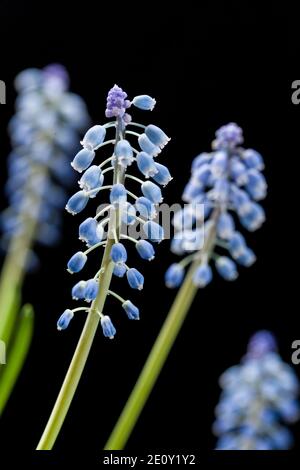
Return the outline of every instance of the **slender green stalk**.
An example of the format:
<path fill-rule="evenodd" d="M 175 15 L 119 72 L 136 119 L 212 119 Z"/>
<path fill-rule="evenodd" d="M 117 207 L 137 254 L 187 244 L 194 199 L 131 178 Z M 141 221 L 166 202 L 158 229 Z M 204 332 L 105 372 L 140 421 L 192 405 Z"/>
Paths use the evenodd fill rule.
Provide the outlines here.
<path fill-rule="evenodd" d="M 16 331 L 10 344 L 9 353 L 9 360 L 8 364 L 3 366 L 0 383 L 0 415 L 1 415 L 5 407 L 7 400 L 8 400 L 25 360 L 30 346 L 33 330 L 33 310 L 31 305 L 25 305 L 19 313 L 19 319 Z"/>
<path fill-rule="evenodd" d="M 51 450 L 60 431 L 74 396 L 82 374 L 89 354 L 100 319 L 99 313 L 102 312 L 106 299 L 112 275 L 113 265 L 109 258 L 111 248 L 114 241 L 110 239 L 106 246 L 102 264 L 102 269 L 99 276 L 99 292 L 97 297 L 92 304 L 83 330 L 63 384 L 46 427 L 38 445 L 36 450 Z"/>
<path fill-rule="evenodd" d="M 27 257 L 32 244 L 36 227 L 36 221 L 32 219 L 26 221 L 26 229 L 22 236 L 16 235 L 12 238 L 1 272 L 0 283 L 0 339 L 7 343 L 8 343 L 14 324 L 14 319 L 11 314 L 16 297 L 23 282 Z"/>
<path fill-rule="evenodd" d="M 118 223 L 119 219 L 118 209 L 116 213 L 110 218 L 107 242 L 105 248 L 99 273 L 99 290 L 96 298 L 92 303 L 84 327 L 67 373 L 53 409 L 45 429 L 36 450 L 51 450 L 61 429 L 76 391 L 86 363 L 99 323 L 106 299 L 108 295 L 113 271 L 114 264 L 110 259 L 110 254 L 112 246 L 115 242 L 114 237 L 111 235 L 119 231 Z M 114 183 L 117 181 L 124 182 L 124 175 L 117 166 L 114 176 Z M 116 134 L 115 145 L 121 137 L 122 139 L 121 125 L 119 121 L 116 127 Z"/>
<path fill-rule="evenodd" d="M 192 265 L 178 294 L 156 341 L 146 362 L 137 382 L 111 435 L 105 446 L 105 450 L 119 450 L 123 449 L 152 390 L 184 321 L 198 288 L 192 283 L 192 274 L 196 266 Z"/>
<path fill-rule="evenodd" d="M 133 390 L 111 434 L 105 446 L 105 450 L 122 450 L 126 444 L 137 421 L 157 380 L 187 315 L 198 289 L 192 281 L 194 272 L 201 262 L 200 256 L 191 265 L 166 319 L 157 338 Z M 202 259 L 209 259 L 215 242 L 215 222 L 219 213 L 219 209 L 217 209 L 212 216 L 212 223 L 207 235 L 206 240 L 202 252 Z"/>

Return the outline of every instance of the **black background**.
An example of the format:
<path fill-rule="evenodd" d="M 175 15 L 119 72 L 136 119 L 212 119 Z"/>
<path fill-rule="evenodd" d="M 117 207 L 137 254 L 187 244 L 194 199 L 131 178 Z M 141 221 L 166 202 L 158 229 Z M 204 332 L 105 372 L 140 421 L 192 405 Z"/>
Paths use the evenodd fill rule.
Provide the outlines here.
<path fill-rule="evenodd" d="M 239 280 L 231 284 L 216 278 L 210 287 L 199 293 L 160 378 L 127 446 L 127 450 L 160 449 L 197 449 L 203 452 L 213 449 L 215 441 L 211 431 L 214 407 L 219 398 L 218 377 L 222 371 L 239 360 L 244 353 L 249 336 L 258 329 L 267 328 L 276 333 L 282 357 L 290 363 L 292 341 L 298 339 L 297 282 L 291 271 L 297 264 L 297 237 L 295 225 L 298 217 L 294 188 L 297 184 L 295 166 L 299 157 L 298 132 L 300 108 L 291 104 L 291 82 L 297 78 L 296 23 L 274 4 L 264 12 L 252 3 L 206 2 L 192 8 L 188 4 L 163 11 L 163 6 L 134 4 L 106 7 L 85 2 L 79 5 L 47 3 L 42 6 L 28 2 L 2 2 L 0 78 L 7 83 L 7 104 L 0 107 L 1 129 L 0 153 L 2 161 L 1 184 L 6 180 L 5 159 L 10 147 L 5 127 L 13 111 L 14 96 L 13 79 L 18 72 L 27 67 L 42 67 L 55 61 L 65 65 L 71 76 L 71 89 L 85 99 L 94 123 L 103 123 L 106 93 L 115 82 L 132 97 L 146 92 L 157 99 L 156 109 L 150 114 L 137 111 L 134 118 L 160 125 L 173 138 L 160 159 L 168 166 L 175 179 L 164 191 L 165 203 L 179 202 L 194 156 L 209 149 L 215 130 L 226 122 L 235 121 L 244 129 L 245 145 L 257 149 L 265 156 L 269 193 L 266 202 L 267 222 L 260 231 L 249 236 L 249 241 L 259 260 L 251 269 L 241 271 Z M 127 322 L 113 301 L 108 302 L 107 313 L 112 313 L 119 332 L 114 341 L 105 340 L 99 331 L 81 383 L 56 446 L 61 453 L 75 449 L 96 454 L 103 446 L 135 381 L 172 302 L 175 292 L 164 289 L 163 272 L 176 257 L 170 254 L 167 241 L 158 247 L 155 261 L 148 264 L 131 255 L 132 263 L 144 273 L 146 282 L 142 294 L 131 293 L 131 299 L 140 306 L 141 322 Z M 65 212 L 62 241 L 58 247 L 47 250 L 38 248 L 43 264 L 38 274 L 26 277 L 23 299 L 34 303 L 36 311 L 36 328 L 30 355 L 0 424 L 0 442 L 7 448 L 18 448 L 25 452 L 35 447 L 51 410 L 83 325 L 79 316 L 67 331 L 59 334 L 55 327 L 57 316 L 70 304 L 70 290 L 74 280 L 65 270 L 66 260 L 80 247 L 77 237 L 77 227 L 86 214 L 73 218 Z M 120 293 L 127 292 L 126 282 L 118 279 L 114 284 Z M 300 448 L 300 425 L 295 425 L 296 448 Z M 5 199 L 1 197 L 1 207 L 5 208 Z"/>

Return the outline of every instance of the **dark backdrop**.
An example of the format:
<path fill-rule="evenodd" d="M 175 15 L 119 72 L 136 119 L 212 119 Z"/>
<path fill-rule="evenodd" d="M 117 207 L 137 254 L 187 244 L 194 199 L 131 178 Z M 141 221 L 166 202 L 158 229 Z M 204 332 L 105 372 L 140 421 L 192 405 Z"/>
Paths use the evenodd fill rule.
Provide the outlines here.
<path fill-rule="evenodd" d="M 25 67 L 42 67 L 48 63 L 59 62 L 66 66 L 71 76 L 71 89 L 85 98 L 94 123 L 103 122 L 106 92 L 116 82 L 132 97 L 146 92 L 157 99 L 157 106 L 151 115 L 143 114 L 142 119 L 159 124 L 173 138 L 161 157 L 175 178 L 165 191 L 165 203 L 179 202 L 192 160 L 200 151 L 208 150 L 216 129 L 224 123 L 235 120 L 245 131 L 245 144 L 258 150 L 265 156 L 269 193 L 265 205 L 268 219 L 262 230 L 248 237 L 258 256 L 258 262 L 250 269 L 241 270 L 240 278 L 233 284 L 215 278 L 211 286 L 198 294 L 187 320 L 156 386 L 128 444 L 128 449 L 212 449 L 215 442 L 211 432 L 214 408 L 219 397 L 218 378 L 223 370 L 239 361 L 245 350 L 248 337 L 258 329 L 267 328 L 276 333 L 283 358 L 290 362 L 292 340 L 299 339 L 298 329 L 297 282 L 292 274 L 297 250 L 295 225 L 298 215 L 293 188 L 297 183 L 294 169 L 299 150 L 297 138 L 300 109 L 290 103 L 291 81 L 297 79 L 295 61 L 297 54 L 293 25 L 275 5 L 265 13 L 246 1 L 240 6 L 227 2 L 205 2 L 201 8 L 174 8 L 165 13 L 154 4 L 138 6 L 104 8 L 100 1 L 97 8 L 86 2 L 77 7 L 72 4 L 65 13 L 53 2 L 40 6 L 16 2 L 2 2 L 1 41 L 1 79 L 7 83 L 7 104 L 0 107 L 1 125 L 1 185 L 6 179 L 6 156 L 10 148 L 5 126 L 12 114 L 15 95 L 12 78 Z M 108 341 L 98 334 L 77 394 L 57 443 L 58 451 L 78 449 L 95 453 L 101 449 L 126 400 L 172 302 L 175 292 L 164 289 L 163 272 L 174 259 L 166 242 L 158 247 L 156 260 L 151 263 L 135 262 L 145 275 L 145 288 L 141 295 L 132 291 L 131 298 L 140 306 L 142 320 L 136 323 L 127 322 L 117 310 L 114 316 L 118 329 L 116 340 Z M 35 335 L 28 360 L 1 422 L 0 443 L 6 447 L 33 449 L 41 434 L 69 363 L 83 324 L 78 316 L 68 331 L 58 334 L 55 325 L 57 317 L 70 303 L 70 289 L 74 281 L 65 270 L 66 261 L 79 247 L 77 228 L 83 216 L 72 217 L 66 213 L 61 245 L 52 249 L 38 249 L 42 262 L 40 273 L 27 277 L 22 298 L 35 304 L 36 314 Z M 300 447 L 300 428 L 298 424 L 295 428 L 296 446 Z M 126 282 L 116 282 L 121 293 L 127 291 Z M 5 208 L 5 199 L 1 197 L 1 207 Z"/>

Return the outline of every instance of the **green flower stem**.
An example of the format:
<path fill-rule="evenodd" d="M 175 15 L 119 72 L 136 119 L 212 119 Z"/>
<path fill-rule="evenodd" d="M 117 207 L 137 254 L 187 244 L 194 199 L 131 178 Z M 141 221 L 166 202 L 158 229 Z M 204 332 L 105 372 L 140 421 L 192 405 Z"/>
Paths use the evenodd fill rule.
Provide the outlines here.
<path fill-rule="evenodd" d="M 110 437 L 105 446 L 105 450 L 119 450 L 123 449 L 135 425 L 154 386 L 183 323 L 197 291 L 197 287 L 192 282 L 192 275 L 196 265 L 192 265 L 178 294 L 156 341 L 147 360 L 136 384 L 114 429 Z"/>
<path fill-rule="evenodd" d="M 23 282 L 27 257 L 32 244 L 36 228 L 36 221 L 32 219 L 28 219 L 26 223 L 26 228 L 22 236 L 16 235 L 12 238 L 2 269 L 0 281 L 0 339 L 7 343 L 8 343 L 14 326 L 14 319 L 11 314 L 16 297 Z"/>
<path fill-rule="evenodd" d="M 110 260 L 110 251 L 114 241 L 109 239 L 106 246 L 102 262 L 99 278 L 99 283 L 100 287 L 97 298 L 93 302 L 91 307 L 83 330 L 63 384 L 46 427 L 36 450 L 51 450 L 60 431 L 74 396 L 82 374 L 89 354 L 100 319 L 100 314 L 103 310 L 111 280 L 113 268 L 113 264 Z"/>
<path fill-rule="evenodd" d="M 33 330 L 33 310 L 31 305 L 25 305 L 19 313 L 19 317 L 18 326 L 13 337 L 13 339 L 10 343 L 9 356 L 7 365 L 3 366 L 0 383 L 0 416 L 3 411 L 23 365 L 30 347 Z"/>
<path fill-rule="evenodd" d="M 96 298 L 92 303 L 85 324 L 70 365 L 62 386 L 53 409 L 45 429 L 36 450 L 51 450 L 61 429 L 76 391 L 86 363 L 99 323 L 109 291 L 114 265 L 110 258 L 111 249 L 114 243 L 113 233 L 119 230 L 118 224 L 119 218 L 118 210 L 116 210 L 116 216 L 110 217 L 107 243 L 105 248 L 99 273 L 99 290 Z M 118 181 L 124 182 L 124 175 L 117 164 L 114 174 L 114 183 Z M 121 127 L 121 122 L 118 121 L 116 127 L 116 134 L 115 145 L 122 136 Z"/>
<path fill-rule="evenodd" d="M 154 344 L 142 371 L 130 396 L 108 440 L 105 446 L 105 450 L 122 450 L 126 444 L 154 386 L 165 363 L 171 349 L 178 335 L 198 290 L 192 281 L 194 272 L 201 262 L 200 257 L 192 263 L 188 271 L 184 281 L 176 297 L 169 313 Z M 208 259 L 214 246 L 216 237 L 216 222 L 220 209 L 216 209 L 212 216 L 212 223 L 203 248 L 202 253 L 203 258 Z"/>

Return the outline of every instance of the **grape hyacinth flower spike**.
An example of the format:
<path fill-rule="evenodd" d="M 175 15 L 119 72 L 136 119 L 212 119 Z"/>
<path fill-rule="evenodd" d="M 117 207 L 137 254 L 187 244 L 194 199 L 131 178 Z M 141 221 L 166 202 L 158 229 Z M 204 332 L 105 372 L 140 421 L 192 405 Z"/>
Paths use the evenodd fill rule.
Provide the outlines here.
<path fill-rule="evenodd" d="M 79 239 L 86 244 L 86 249 L 74 253 L 68 263 L 67 269 L 72 275 L 87 269 L 89 257 L 103 251 L 101 264 L 89 279 L 77 281 L 72 290 L 73 299 L 89 303 L 79 307 L 66 309 L 58 320 L 57 326 L 60 331 L 66 329 L 78 312 L 87 312 L 88 316 L 71 365 L 47 426 L 37 449 L 51 449 L 62 425 L 86 362 L 93 338 L 100 323 L 104 337 L 113 339 L 116 334 L 115 319 L 111 319 L 110 315 L 104 311 L 107 297 L 112 296 L 120 302 L 123 310 L 130 320 L 136 320 L 140 318 L 139 309 L 129 300 L 124 299 L 110 288 L 113 276 L 122 277 L 126 276 L 128 284 L 132 289 L 141 290 L 145 279 L 138 269 L 129 265 L 126 244 L 133 243 L 139 256 L 144 260 L 153 260 L 155 253 L 153 243 L 158 243 L 164 239 L 164 229 L 152 219 L 156 216 L 156 209 L 162 198 L 160 186 L 164 186 L 172 179 L 166 166 L 157 163 L 155 159 L 170 140 L 162 129 L 152 124 L 146 126 L 132 121 L 129 109 L 135 107 L 144 110 L 152 110 L 156 101 L 148 95 L 140 95 L 130 101 L 124 91 L 116 85 L 108 92 L 105 116 L 113 119 L 105 124 L 95 125 L 87 131 L 81 142 L 82 148 L 75 156 L 71 166 L 80 174 L 79 185 L 80 189 L 69 200 L 66 205 L 66 210 L 73 215 L 80 213 L 93 201 L 99 203 L 94 213 L 79 224 Z M 97 163 L 96 150 L 102 151 L 109 146 L 113 148 L 109 157 Z M 132 174 L 132 168 L 136 165 L 141 174 L 141 178 Z M 109 191 L 109 202 L 104 201 L 103 191 Z M 129 235 L 137 233 L 140 226 L 141 239 Z M 106 136 L 113 129 L 115 134 L 107 140 Z M 129 130 L 136 127 L 137 131 Z"/>
<path fill-rule="evenodd" d="M 184 207 L 176 213 L 173 220 L 174 230 L 174 237 L 171 243 L 171 251 L 178 255 L 186 255 L 180 262 L 171 264 L 165 275 L 166 286 L 170 288 L 180 288 L 167 317 L 136 384 L 118 421 L 106 445 L 106 449 L 122 449 L 126 443 L 135 424 L 167 358 L 170 350 L 177 336 L 199 288 L 204 288 L 212 281 L 214 268 L 226 281 L 234 281 L 238 276 L 238 265 L 245 267 L 251 266 L 256 258 L 239 229 L 239 225 L 252 232 L 259 228 L 265 220 L 264 210 L 258 202 L 266 196 L 267 185 L 262 172 L 264 165 L 261 155 L 254 150 L 242 148 L 243 132 L 234 122 L 222 127 L 218 130 L 210 153 L 202 153 L 195 158 L 192 164 L 190 179 L 183 192 Z"/>
<path fill-rule="evenodd" d="M 11 357 L 19 358 L 19 370 L 25 353 L 21 359 L 21 349 L 16 341 L 16 335 L 12 335 L 12 315 L 15 310 L 20 308 L 16 301 L 21 289 L 25 273 L 38 266 L 38 257 L 33 250 L 35 242 L 48 246 L 52 245 L 58 241 L 61 233 L 61 211 L 64 205 L 66 196 L 65 188 L 71 185 L 74 181 L 69 171 L 70 156 L 73 152 L 80 132 L 89 124 L 89 118 L 85 103 L 79 96 L 68 91 L 69 78 L 64 66 L 53 64 L 41 69 L 26 69 L 15 78 L 15 87 L 18 94 L 15 115 L 11 118 L 8 128 L 12 149 L 8 159 L 8 179 L 5 185 L 5 192 L 10 206 L 0 214 L 0 221 L 2 233 L 1 248 L 6 253 L 0 280 L 0 337 L 9 347 Z M 29 305 L 25 315 L 18 315 L 14 330 L 25 331 L 28 339 L 23 343 L 29 345 L 30 325 Z M 1 376 L 0 387 L 0 414 L 8 396 L 8 388 L 2 390 L 6 379 Z M 8 358 L 5 374 L 12 370 L 17 371 L 17 366 Z M 16 355 L 13 354 L 13 346 L 10 342 L 10 337 L 15 338 Z"/>
<path fill-rule="evenodd" d="M 300 418 L 299 393 L 299 382 L 296 375 L 290 365 L 284 363 L 277 351 L 277 345 L 274 337 L 270 332 L 262 330 L 258 332 L 250 339 L 247 352 L 240 364 L 229 368 L 220 376 L 220 384 L 222 391 L 219 403 L 216 408 L 216 420 L 213 426 L 213 432 L 218 438 L 216 449 L 221 450 L 286 450 L 293 446 L 293 434 L 284 426 L 295 422 Z"/>
<path fill-rule="evenodd" d="M 183 282 L 185 269 L 189 264 L 194 263 L 192 280 L 196 287 L 203 288 L 212 281 L 212 263 L 220 276 L 229 281 L 235 280 L 238 276 L 238 266 L 249 267 L 255 262 L 256 257 L 252 250 L 247 246 L 246 241 L 238 226 L 252 232 L 260 228 L 265 220 L 265 214 L 262 207 L 258 202 L 266 197 L 267 185 L 264 177 L 261 172 L 264 167 L 263 159 L 259 153 L 251 149 L 244 149 L 240 145 L 243 141 L 242 131 L 236 124 L 230 123 L 217 131 L 215 140 L 212 145 L 214 150 L 210 153 L 201 153 L 193 161 L 190 179 L 185 188 L 183 198 L 186 203 L 181 211 L 176 213 L 173 222 L 175 233 L 170 250 L 179 255 L 188 254 L 183 260 L 169 267 L 165 276 L 167 287 L 177 287 Z"/>

